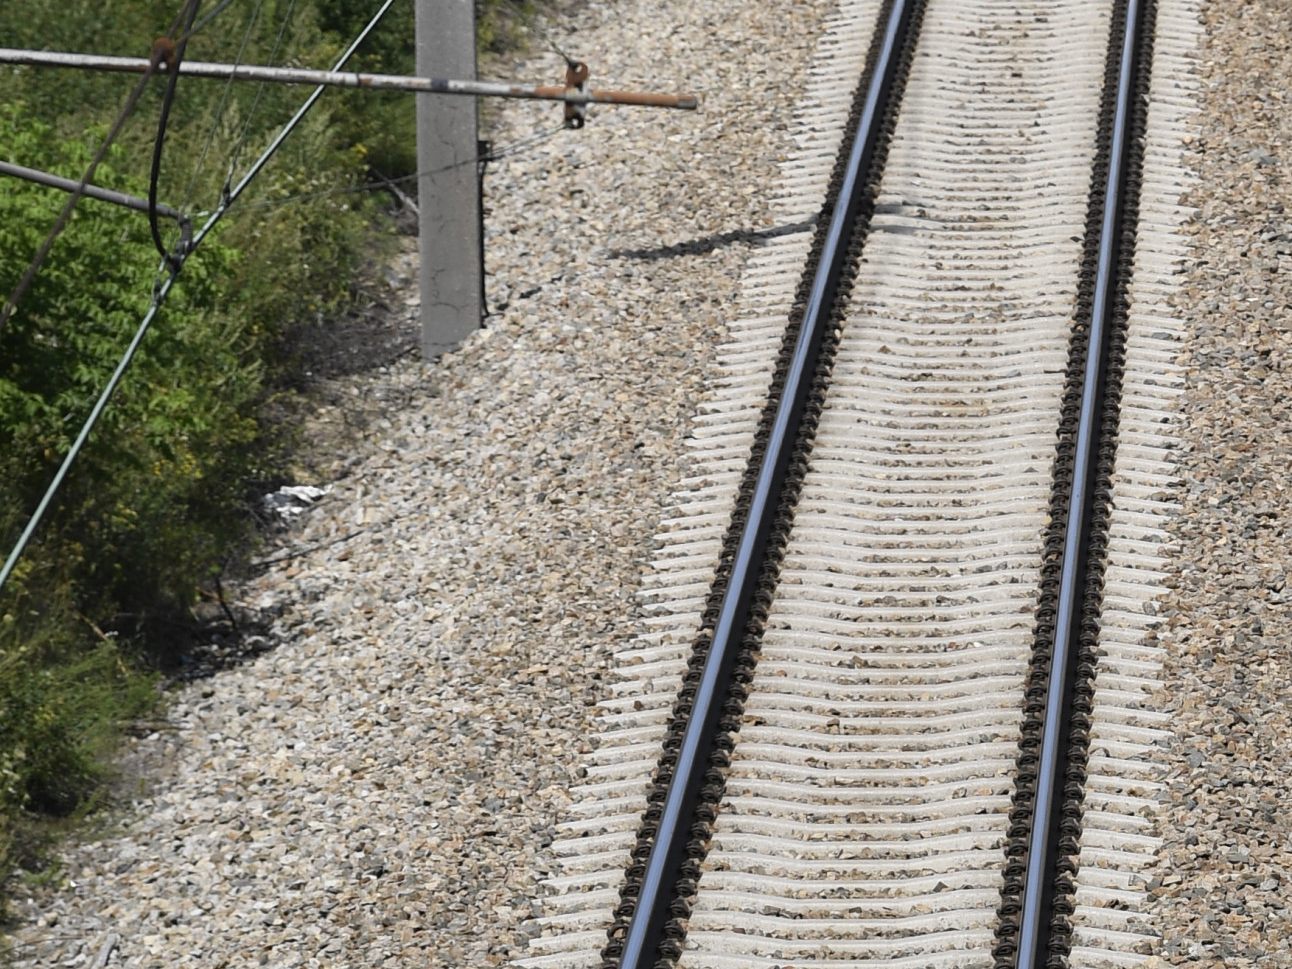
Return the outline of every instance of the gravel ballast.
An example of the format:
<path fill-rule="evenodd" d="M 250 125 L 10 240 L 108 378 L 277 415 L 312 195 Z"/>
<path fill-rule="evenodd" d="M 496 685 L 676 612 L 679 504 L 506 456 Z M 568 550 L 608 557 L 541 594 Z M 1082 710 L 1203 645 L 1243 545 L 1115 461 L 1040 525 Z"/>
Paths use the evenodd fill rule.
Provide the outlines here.
<path fill-rule="evenodd" d="M 1165 840 L 1150 886 L 1151 915 L 1163 937 L 1158 958 L 1163 965 L 1292 967 L 1292 838 L 1287 805 L 1292 804 L 1292 727 L 1290 623 L 1292 619 L 1292 485 L 1292 195 L 1287 166 L 1292 133 L 1286 86 L 1292 67 L 1286 4 L 1257 0 L 1236 7 L 1208 6 L 1202 68 L 1201 138 L 1192 157 L 1202 185 L 1189 200 L 1199 210 L 1192 232 L 1192 260 L 1177 297 L 1178 312 L 1189 322 L 1180 471 L 1183 509 L 1170 531 L 1177 548 L 1164 604 L 1165 700 L 1174 713 L 1159 831 Z"/>
<path fill-rule="evenodd" d="M 159 765 L 106 835 L 66 847 L 60 887 L 16 900 L 22 920 L 10 937 L 17 966 L 493 966 L 521 953 L 540 878 L 551 868 L 544 850 L 586 748 L 610 648 L 634 634 L 638 579 L 678 470 L 678 454 L 755 234 L 769 227 L 764 189 L 788 150 L 788 119 L 826 2 L 700 2 L 587 5 L 548 24 L 554 38 L 591 64 L 594 85 L 700 92 L 701 114 L 594 108 L 589 124 L 491 164 L 487 183 L 490 326 L 433 366 L 408 358 L 378 372 L 336 379 L 317 422 L 363 426 L 342 453 L 310 463 L 340 469 L 329 493 L 303 515 L 264 573 L 235 592 L 242 605 L 274 616 L 272 649 L 247 664 L 182 687 L 158 730 L 131 743 L 127 762 Z M 519 103 L 498 108 L 489 133 L 500 147 L 558 123 L 557 110 Z M 496 69 L 517 78 L 559 77 L 560 60 L 540 52 Z M 408 328 L 416 311 L 407 254 L 390 325 Z"/>
<path fill-rule="evenodd" d="M 584 132 L 566 132 L 490 164 L 486 187 L 490 326 L 433 366 L 412 359 L 327 382 L 314 422 L 331 449 L 304 462 L 330 473 L 300 482 L 332 489 L 300 517 L 261 574 L 230 594 L 249 611 L 273 618 L 267 653 L 177 690 L 163 722 L 125 751 L 140 792 L 95 834 L 66 846 L 53 888 L 19 888 L 9 941 L 16 967 L 498 966 L 523 955 L 542 880 L 556 868 L 547 848 L 589 746 L 612 650 L 638 632 L 638 581 L 679 473 L 679 453 L 758 232 L 772 227 L 765 191 L 791 147 L 787 124 L 828 1 L 624 3 L 584 5 L 547 23 L 554 39 L 592 65 L 592 86 L 700 92 L 701 114 L 595 108 Z M 1181 513 L 1169 526 L 1172 551 L 1159 641 L 1167 653 L 1161 704 L 1172 713 L 1156 832 L 1165 840 L 1148 885 L 1155 965 L 1292 966 L 1292 700 L 1292 484 L 1292 218 L 1286 154 L 1292 139 L 1286 80 L 1292 73 L 1286 4 L 1251 0 L 1238 7 L 1209 7 L 1202 93 L 1190 259 L 1175 305 L 1188 324 L 1180 433 Z M 560 109 L 511 102 L 491 110 L 489 134 L 500 148 L 557 124 Z M 390 274 L 391 344 L 406 345 L 416 321 L 415 260 L 405 252 Z M 552 82 L 564 67 L 537 39 L 532 55 L 494 66 L 495 75 Z"/>

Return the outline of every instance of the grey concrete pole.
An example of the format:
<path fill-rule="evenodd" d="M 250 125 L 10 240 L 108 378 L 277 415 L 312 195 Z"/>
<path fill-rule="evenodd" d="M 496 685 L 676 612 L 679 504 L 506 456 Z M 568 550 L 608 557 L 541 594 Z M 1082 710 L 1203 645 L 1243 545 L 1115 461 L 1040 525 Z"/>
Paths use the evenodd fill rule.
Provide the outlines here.
<path fill-rule="evenodd" d="M 418 158 L 421 318 L 421 345 L 427 360 L 453 348 L 479 326 L 482 318 L 482 281 L 479 184 L 475 159 L 477 152 L 477 103 L 475 98 L 422 97 L 417 98 L 417 136 Z M 419 76 L 476 78 L 476 60 L 474 0 L 416 0 L 416 69 Z"/>

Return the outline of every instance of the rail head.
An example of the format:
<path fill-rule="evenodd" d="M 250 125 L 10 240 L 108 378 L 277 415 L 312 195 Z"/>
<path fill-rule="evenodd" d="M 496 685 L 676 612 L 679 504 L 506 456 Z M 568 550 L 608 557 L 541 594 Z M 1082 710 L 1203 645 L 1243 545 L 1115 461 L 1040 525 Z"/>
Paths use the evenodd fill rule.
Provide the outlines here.
<path fill-rule="evenodd" d="M 860 207 L 888 116 L 889 101 L 903 50 L 911 46 L 913 12 L 922 0 L 892 0 L 884 16 L 879 44 L 837 199 L 830 213 L 823 249 L 814 274 L 803 319 L 758 474 L 690 714 L 677 753 L 676 762 L 618 963 L 619 969 L 650 969 L 656 965 L 677 895 L 695 817 L 740 646 L 750 617 L 764 558 L 826 330 L 829 325 Z"/>

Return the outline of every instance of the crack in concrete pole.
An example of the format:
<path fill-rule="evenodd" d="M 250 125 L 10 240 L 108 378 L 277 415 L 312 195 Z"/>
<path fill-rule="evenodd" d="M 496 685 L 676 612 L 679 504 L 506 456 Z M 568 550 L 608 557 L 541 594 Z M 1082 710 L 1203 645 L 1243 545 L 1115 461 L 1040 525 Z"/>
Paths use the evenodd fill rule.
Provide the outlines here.
<path fill-rule="evenodd" d="M 480 191 L 475 157 L 477 153 L 477 99 L 422 95 L 417 97 L 417 119 L 419 207 L 421 347 L 428 360 L 454 347 L 479 326 L 482 318 L 482 264 Z M 421 77 L 448 76 L 476 79 L 474 0 L 416 0 L 416 71 Z"/>

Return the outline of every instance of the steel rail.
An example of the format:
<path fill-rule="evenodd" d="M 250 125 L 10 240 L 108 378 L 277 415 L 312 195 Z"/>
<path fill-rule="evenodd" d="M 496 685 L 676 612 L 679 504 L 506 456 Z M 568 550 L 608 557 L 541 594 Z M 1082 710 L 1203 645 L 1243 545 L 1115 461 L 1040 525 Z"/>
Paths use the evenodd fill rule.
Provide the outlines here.
<path fill-rule="evenodd" d="M 671 778 L 618 965 L 620 969 L 648 969 L 655 964 L 665 934 L 706 772 L 739 648 L 748 623 L 768 543 L 823 342 L 848 252 L 848 244 L 882 133 L 886 105 L 904 46 L 914 0 L 893 0 L 852 145 L 784 385 L 775 414 L 717 620 Z"/>
<path fill-rule="evenodd" d="M 530 85 L 513 83 L 365 73 L 192 61 L 181 61 L 177 73 L 182 76 L 294 84 L 311 84 L 372 90 L 395 90 L 420 93 L 558 101 L 576 105 L 595 103 L 696 110 L 699 105 L 698 96 L 607 90 L 585 90 L 577 87 Z M 120 73 L 144 74 L 150 69 L 151 59 L 79 53 L 0 48 L 0 62 L 26 66 L 61 67 Z M 163 66 L 155 72 L 165 76 L 170 71 Z"/>
<path fill-rule="evenodd" d="M 1065 527 L 1061 573 L 1035 796 L 1029 840 L 1016 963 L 1017 969 L 1040 969 L 1046 964 L 1053 904 L 1054 879 L 1070 716 L 1069 692 L 1073 684 L 1077 642 L 1083 617 L 1081 601 L 1085 587 L 1095 496 L 1109 336 L 1121 289 L 1119 267 L 1125 190 L 1131 158 L 1133 109 L 1139 40 L 1140 0 L 1127 0 L 1107 175 L 1104 192 L 1094 293 L 1092 301 L 1069 505 Z"/>

